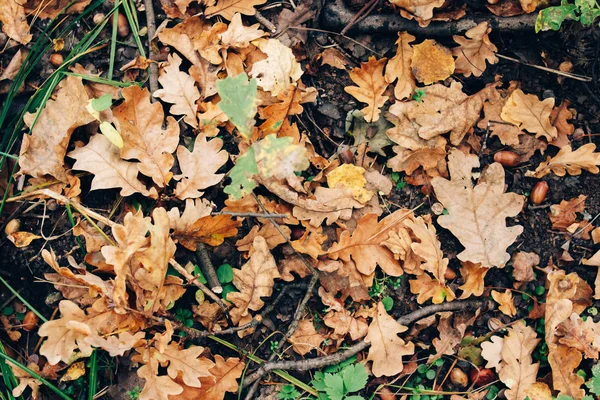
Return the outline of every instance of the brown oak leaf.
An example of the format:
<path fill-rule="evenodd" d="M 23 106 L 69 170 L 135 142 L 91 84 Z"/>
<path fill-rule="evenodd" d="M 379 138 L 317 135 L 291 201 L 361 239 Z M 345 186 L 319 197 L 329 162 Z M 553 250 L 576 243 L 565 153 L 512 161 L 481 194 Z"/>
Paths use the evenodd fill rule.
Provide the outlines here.
<path fill-rule="evenodd" d="M 383 71 L 387 59 L 385 58 L 378 60 L 372 55 L 366 63 L 361 63 L 361 68 L 355 68 L 349 73 L 350 79 L 358 86 L 349 86 L 344 88 L 345 91 L 354 97 L 359 101 L 367 104 L 367 106 L 361 110 L 364 116 L 365 121 L 369 122 L 374 122 L 378 120 L 380 115 L 380 110 L 389 97 L 383 95 L 388 85 L 383 75 Z"/>
<path fill-rule="evenodd" d="M 226 19 L 231 21 L 237 12 L 238 13 L 251 16 L 256 13 L 255 7 L 266 2 L 266 0 L 217 0 L 216 5 L 207 7 L 205 11 L 205 16 L 208 18 L 219 15 Z"/>
<path fill-rule="evenodd" d="M 550 123 L 550 115 L 553 109 L 555 102 L 554 98 L 550 98 L 540 101 L 536 95 L 532 94 L 526 94 L 520 89 L 516 89 L 507 100 L 502 109 L 501 118 L 505 121 L 513 124 L 520 128 L 536 135 L 536 137 L 544 136 L 549 141 L 557 137 L 557 129 Z"/>
<path fill-rule="evenodd" d="M 314 327 L 312 320 L 306 319 L 299 320 L 298 326 L 289 340 L 293 347 L 293 349 L 297 354 L 304 355 L 314 349 L 319 349 L 320 345 L 325 339 L 325 337 L 317 332 Z"/>
<path fill-rule="evenodd" d="M 30 42 L 32 38 L 32 34 L 30 32 L 30 28 L 26 17 L 26 13 L 22 2 L 15 0 L 8 0 L 0 2 L 0 22 L 2 22 L 2 31 L 10 38 L 22 44 L 26 44 Z"/>
<path fill-rule="evenodd" d="M 492 29 L 487 22 L 481 22 L 475 27 L 465 32 L 465 37 L 456 35 L 452 38 L 460 46 L 452 49 L 452 53 L 456 58 L 456 67 L 455 72 L 463 74 L 466 78 L 472 75 L 478 77 L 486 70 L 486 61 L 491 64 L 497 63 L 498 59 L 495 55 L 497 48 L 489 39 L 489 35 Z"/>
<path fill-rule="evenodd" d="M 528 171 L 525 176 L 533 176 L 540 178 L 552 172 L 558 176 L 564 176 L 568 173 L 570 175 L 580 175 L 583 169 L 593 174 L 597 174 L 600 170 L 597 166 L 600 166 L 600 152 L 595 153 L 596 145 L 592 143 L 587 143 L 573 151 L 569 144 L 561 148 L 555 157 L 549 157 L 536 168 L 535 172 Z"/>
<path fill-rule="evenodd" d="M 399 32 L 397 41 L 396 42 L 397 48 L 395 56 L 390 59 L 387 64 L 385 70 L 385 78 L 388 83 L 392 83 L 397 80 L 394 89 L 394 95 L 397 100 L 401 100 L 406 98 L 410 98 L 416 86 L 414 77 L 412 73 L 411 62 L 413 51 L 411 44 L 416 38 L 407 32 Z"/>

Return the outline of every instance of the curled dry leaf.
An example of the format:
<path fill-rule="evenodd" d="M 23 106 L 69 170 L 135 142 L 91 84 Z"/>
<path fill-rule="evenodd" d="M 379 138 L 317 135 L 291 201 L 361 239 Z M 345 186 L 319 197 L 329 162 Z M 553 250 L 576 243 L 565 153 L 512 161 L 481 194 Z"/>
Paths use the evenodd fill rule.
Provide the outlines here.
<path fill-rule="evenodd" d="M 12 39 L 22 44 L 26 44 L 30 42 L 32 38 L 30 31 L 30 28 L 27 22 L 26 13 L 22 2 L 11 0 L 7 0 L 0 3 L 0 22 L 2 22 L 2 31 Z"/>
<path fill-rule="evenodd" d="M 417 45 L 413 46 L 413 53 L 411 63 L 412 73 L 416 79 L 426 85 L 428 85 L 447 78 L 455 72 L 455 63 L 450 50 L 430 38 Z"/>
<path fill-rule="evenodd" d="M 123 140 L 123 146 L 120 154 L 123 159 L 138 159 L 140 163 L 135 164 L 141 173 L 153 179 L 154 183 L 161 187 L 168 184 L 172 176 L 170 170 L 174 162 L 174 158 L 171 153 L 175 152 L 179 139 L 179 127 L 175 119 L 171 116 L 167 117 L 167 129 L 162 129 L 164 116 L 162 105 L 158 102 L 153 104 L 150 101 L 150 94 L 148 90 L 134 85 L 123 89 L 124 102 L 115 108 L 113 112 L 117 127 Z"/>
<path fill-rule="evenodd" d="M 223 142 L 220 138 L 215 138 L 209 141 L 204 136 L 200 136 L 195 139 L 193 151 L 191 152 L 185 147 L 180 145 L 177 149 L 177 156 L 182 173 L 183 174 L 173 177 L 178 180 L 181 179 L 178 183 L 174 192 L 177 197 L 182 200 L 189 198 L 199 198 L 204 194 L 200 190 L 205 189 L 220 182 L 224 175 L 215 173 L 228 161 L 228 153 L 222 149 Z"/>
<path fill-rule="evenodd" d="M 536 168 L 535 172 L 528 171 L 525 176 L 534 176 L 538 178 L 542 177 L 552 172 L 558 176 L 564 176 L 568 173 L 570 175 L 580 175 L 583 169 L 595 175 L 600 171 L 598 167 L 600 164 L 600 152 L 595 153 L 596 145 L 592 143 L 586 143 L 573 152 L 570 145 L 565 146 L 559 151 L 555 157 L 549 157 Z"/>
<path fill-rule="evenodd" d="M 499 292 L 493 289 L 491 293 L 493 299 L 500 305 L 499 310 L 506 315 L 512 317 L 516 315 L 516 309 L 514 305 L 513 297 L 511 289 L 506 289 L 504 293 Z"/>
<path fill-rule="evenodd" d="M 59 84 L 59 88 L 55 95 L 55 100 L 49 98 L 44 108 L 40 113 L 30 135 L 24 135 L 19 158 L 19 165 L 21 169 L 21 173 L 40 178 L 47 174 L 63 182 L 67 182 L 67 176 L 63 164 L 70 138 L 75 129 L 91 122 L 95 119 L 86 109 L 89 98 L 81 79 L 72 76 L 68 76 Z M 25 114 L 24 121 L 29 128 L 33 125 L 36 114 Z"/>
<path fill-rule="evenodd" d="M 261 235 L 254 238 L 252 251 L 248 262 L 239 269 L 234 269 L 234 273 L 233 284 L 240 292 L 232 292 L 227 294 L 227 300 L 233 303 L 235 307 L 231 311 L 231 317 L 234 323 L 239 324 L 243 324 L 247 322 L 251 319 L 250 310 L 257 311 L 263 307 L 264 303 L 261 299 L 261 297 L 271 296 L 275 279 L 280 277 L 275 261 L 269 250 L 266 240 Z"/>
<path fill-rule="evenodd" d="M 505 121 L 513 124 L 520 128 L 536 135 L 536 137 L 544 136 L 549 141 L 557 137 L 557 129 L 550 123 L 550 116 L 554 106 L 555 102 L 554 98 L 550 98 L 540 101 L 536 95 L 532 94 L 526 94 L 520 89 L 516 89 L 507 100 L 502 109 L 501 118 Z"/>
<path fill-rule="evenodd" d="M 561 231 L 566 231 L 570 226 L 576 222 L 577 218 L 576 213 L 582 213 L 585 209 L 585 201 L 587 197 L 585 195 L 581 195 L 576 198 L 573 198 L 569 200 L 561 200 L 560 204 L 550 205 L 550 220 L 552 223 L 552 228 Z"/>
<path fill-rule="evenodd" d="M 460 269 L 460 273 L 464 280 L 464 284 L 458 287 L 463 291 L 460 297 L 461 299 L 465 299 L 471 296 L 480 296 L 483 294 L 484 286 L 484 279 L 489 269 L 480 265 L 482 264 L 464 261 Z"/>
<path fill-rule="evenodd" d="M 383 73 L 384 68 L 387 59 L 383 58 L 378 60 L 372 55 L 366 63 L 361 63 L 361 68 L 355 68 L 349 73 L 350 79 L 358 86 L 349 86 L 344 88 L 345 91 L 354 97 L 359 101 L 367 104 L 367 106 L 361 110 L 367 122 L 374 122 L 378 120 L 380 115 L 380 109 L 388 99 L 388 96 L 382 96 L 388 85 L 385 80 Z"/>
<path fill-rule="evenodd" d="M 404 225 L 409 228 L 420 242 L 415 242 L 411 244 L 411 248 L 417 256 L 421 257 L 425 261 L 419 266 L 424 270 L 430 272 L 436 280 L 443 284 L 445 281 L 444 275 L 447 269 L 449 261 L 443 254 L 441 250 L 441 244 L 437 238 L 435 228 L 431 222 L 426 223 L 422 217 L 418 217 L 413 220 L 407 220 Z"/>
<path fill-rule="evenodd" d="M 397 47 L 396 54 L 388 62 L 385 69 L 385 78 L 388 83 L 392 83 L 397 80 L 394 89 L 394 95 L 396 100 L 400 100 L 411 97 L 416 86 L 411 67 L 411 62 L 413 51 L 411 44 L 416 38 L 407 32 L 399 32 L 396 43 Z"/>
<path fill-rule="evenodd" d="M 156 91 L 153 96 L 159 98 L 167 103 L 173 104 L 168 111 L 175 115 L 184 115 L 184 121 L 194 128 L 198 127 L 196 102 L 200 99 L 200 94 L 196 86 L 193 78 L 188 74 L 180 70 L 182 59 L 175 53 L 168 56 L 168 65 L 162 70 L 158 79 L 163 88 Z"/>
<path fill-rule="evenodd" d="M 503 267 L 510 258 L 506 250 L 523 230 L 521 225 L 506 227 L 506 218 L 516 216 L 522 209 L 524 202 L 524 197 L 514 193 L 504 193 L 504 168 L 498 163 L 493 163 L 482 173 L 477 185 L 473 186 L 471 179 L 472 169 L 479 166 L 478 156 L 472 155 L 466 155 L 457 149 L 453 149 L 449 155 L 449 166 L 451 181 L 440 177 L 433 178 L 431 183 L 439 200 L 448 211 L 448 215 L 438 216 L 438 223 L 443 227 L 450 230 L 460 241 L 466 249 L 456 256 L 462 261 L 470 261 L 474 263 L 480 263 L 485 267 Z"/>
<path fill-rule="evenodd" d="M 371 368 L 373 373 L 376 377 L 385 376 L 393 376 L 401 372 L 404 367 L 402 357 L 413 354 L 415 345 L 411 342 L 406 342 L 397 335 L 399 333 L 405 332 L 408 328 L 395 321 L 392 317 L 388 315 L 382 302 L 377 304 L 377 312 L 373 317 L 373 319 L 368 328 L 368 332 L 363 341 L 371 344 L 368 355 L 366 360 L 374 362 Z"/>
<path fill-rule="evenodd" d="M 459 47 L 453 48 L 452 52 L 456 59 L 456 66 L 455 73 L 461 73 L 467 77 L 473 75 L 477 77 L 482 75 L 486 68 L 486 61 L 492 64 L 498 63 L 498 59 L 495 55 L 497 48 L 489 39 L 489 34 L 492 30 L 487 22 L 481 22 L 476 27 L 472 28 L 465 33 L 465 38 L 457 35 L 453 36 L 454 41 L 459 44 Z"/>
<path fill-rule="evenodd" d="M 301 355 L 305 355 L 306 354 L 314 349 L 319 349 L 320 345 L 325 339 L 325 337 L 317 332 L 314 327 L 312 320 L 306 319 L 299 320 L 298 326 L 289 340 L 292 345 L 295 352 Z"/>

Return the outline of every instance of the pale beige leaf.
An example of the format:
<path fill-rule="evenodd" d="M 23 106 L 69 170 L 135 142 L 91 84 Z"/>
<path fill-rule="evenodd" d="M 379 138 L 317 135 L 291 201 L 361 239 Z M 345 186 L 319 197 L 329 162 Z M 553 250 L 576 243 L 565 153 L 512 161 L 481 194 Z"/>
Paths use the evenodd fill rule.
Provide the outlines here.
<path fill-rule="evenodd" d="M 55 95 L 55 100 L 49 99 L 39 115 L 30 135 L 24 135 L 19 158 L 19 164 L 22 173 L 40 178 L 46 175 L 50 175 L 61 181 L 67 182 L 67 177 L 63 163 L 71 135 L 76 128 L 91 123 L 95 119 L 86 109 L 89 98 L 80 78 L 68 76 L 59 84 L 59 88 Z M 25 114 L 24 120 L 28 127 L 31 127 L 37 114 Z"/>
<path fill-rule="evenodd" d="M 22 2 L 17 0 L 3 0 L 0 4 L 0 22 L 2 22 L 2 31 L 10 38 L 22 44 L 26 44 L 30 42 L 32 38 L 26 16 L 26 13 Z"/>
<path fill-rule="evenodd" d="M 196 115 L 197 109 L 196 103 L 200 98 L 200 94 L 196 86 L 193 78 L 188 74 L 180 70 L 182 59 L 175 53 L 168 55 L 168 65 L 164 67 L 158 79 L 163 88 L 154 92 L 153 96 L 159 98 L 165 102 L 173 104 L 169 111 L 173 115 L 184 115 L 184 121 L 194 128 L 198 127 L 198 123 Z"/>
<path fill-rule="evenodd" d="M 202 379 L 202 386 L 197 396 L 192 399 L 213 400 L 222 400 L 227 392 L 236 393 L 239 387 L 237 379 L 240 378 L 244 370 L 245 364 L 238 358 L 231 357 L 226 360 L 221 356 L 217 354 L 215 356 L 215 365 L 209 370 L 212 379 Z"/>
<path fill-rule="evenodd" d="M 594 284 L 595 289 L 594 294 L 594 299 L 599 300 L 600 300 L 600 251 L 598 251 L 589 259 L 583 259 L 583 264 L 598 268 Z"/>
<path fill-rule="evenodd" d="M 526 94 L 520 89 L 516 89 L 510 96 L 502 109 L 501 116 L 504 121 L 511 123 L 522 129 L 534 134 L 538 137 L 543 136 L 549 141 L 557 137 L 558 133 L 556 128 L 550 123 L 550 115 L 553 109 L 555 102 L 555 98 L 550 98 L 540 101 L 536 95 L 532 94 Z"/>
<path fill-rule="evenodd" d="M 358 86 L 349 86 L 344 88 L 345 91 L 354 97 L 359 101 L 367 104 L 367 106 L 361 110 L 364 116 L 365 121 L 369 122 L 374 122 L 378 120 L 380 115 L 380 110 L 389 97 L 383 95 L 388 85 L 383 75 L 384 68 L 387 59 L 385 58 L 378 60 L 372 55 L 366 63 L 362 63 L 360 68 L 355 68 L 349 72 L 350 79 Z"/>
<path fill-rule="evenodd" d="M 213 208 L 211 203 L 205 199 L 186 199 L 184 211 L 180 214 L 179 208 L 175 207 L 168 211 L 168 215 L 170 220 L 170 228 L 177 232 L 186 232 L 201 218 L 210 215 Z"/>
<path fill-rule="evenodd" d="M 68 156 L 76 160 L 73 166 L 74 170 L 86 171 L 94 174 L 90 190 L 94 190 L 116 188 L 120 188 L 120 196 L 128 196 L 136 193 L 140 193 L 145 196 L 156 198 L 157 194 L 155 187 L 147 190 L 144 184 L 137 179 L 138 171 L 138 163 L 122 160 L 119 154 L 119 149 L 112 144 L 104 135 L 98 134 L 92 136 L 89 142 L 86 146 L 77 148 L 69 153 Z"/>
<path fill-rule="evenodd" d="M 456 67 L 455 72 L 463 74 L 466 78 L 472 75 L 480 77 L 486 68 L 486 61 L 491 64 L 497 63 L 498 59 L 495 55 L 497 48 L 489 39 L 489 34 L 492 29 L 487 22 L 481 22 L 475 27 L 465 32 L 465 37 L 456 35 L 452 38 L 460 46 L 452 49 L 452 53 L 456 58 Z"/>
<path fill-rule="evenodd" d="M 245 15 L 254 15 L 256 11 L 255 7 L 266 2 L 266 0 L 218 0 L 216 5 L 205 8 L 205 16 L 208 18 L 219 15 L 228 20 L 232 20 L 236 13 L 239 13 Z"/>
<path fill-rule="evenodd" d="M 259 29 L 260 24 L 255 24 L 247 27 L 243 25 L 240 13 L 236 13 L 233 17 L 226 31 L 220 35 L 221 43 L 225 48 L 234 47 L 240 49 L 248 47 L 251 41 L 258 39 L 264 36 L 265 32 Z"/>
<path fill-rule="evenodd" d="M 536 382 L 536 378 L 539 367 L 539 363 L 532 363 L 532 353 L 539 341 L 535 331 L 530 327 L 525 325 L 524 321 L 519 321 L 508 329 L 508 335 L 503 339 L 502 356 L 502 364 L 499 373 L 499 379 L 510 389 L 505 392 L 507 400 L 521 400 L 526 397 L 525 392 L 528 389 Z"/>
<path fill-rule="evenodd" d="M 497 371 L 501 370 L 502 354 L 503 347 L 504 343 L 504 338 L 497 336 L 492 336 L 489 341 L 481 343 L 481 356 L 487 361 L 486 368 L 493 368 L 497 370 Z"/>
<path fill-rule="evenodd" d="M 410 229 L 420 242 L 411 243 L 411 247 L 415 254 L 422 258 L 424 261 L 421 265 L 422 269 L 431 273 L 436 280 L 443 284 L 445 281 L 444 275 L 447 269 L 449 261 L 443 254 L 441 250 L 441 244 L 437 238 L 435 227 L 431 222 L 427 223 L 422 217 L 418 217 L 413 220 L 407 220 L 404 225 Z"/>
<path fill-rule="evenodd" d="M 394 89 L 394 95 L 397 100 L 400 100 L 411 97 L 414 89 L 416 87 L 415 80 L 412 74 L 411 62 L 413 50 L 410 44 L 415 40 L 414 36 L 407 32 L 399 32 L 397 41 L 396 42 L 397 48 L 395 56 L 389 60 L 385 68 L 385 78 L 388 83 L 392 83 L 397 80 Z"/>
<path fill-rule="evenodd" d="M 303 319 L 299 321 L 298 326 L 289 340 L 292 345 L 295 352 L 301 355 L 304 355 L 314 349 L 319 349 L 321 343 L 325 340 L 324 336 L 316 332 L 312 321 L 307 319 Z"/>
<path fill-rule="evenodd" d="M 183 388 L 168 376 L 160 376 L 153 372 L 150 366 L 144 365 L 137 370 L 137 375 L 146 381 L 143 389 L 139 396 L 139 400 L 168 400 L 170 395 L 179 395 L 183 390 Z"/>
<path fill-rule="evenodd" d="M 90 336 L 84 339 L 86 342 L 95 347 L 101 348 L 109 353 L 110 357 L 123 356 L 126 351 L 130 350 L 141 340 L 145 337 L 145 332 L 138 332 L 133 335 L 128 332 L 121 332 L 117 335 L 112 335 L 105 338 L 100 336 Z"/>
<path fill-rule="evenodd" d="M 407 12 L 402 15 L 406 18 L 416 18 L 421 26 L 427 26 L 429 22 L 428 21 L 432 19 L 434 8 L 439 8 L 444 4 L 444 0 L 392 0 L 391 3 L 401 8 Z"/>
<path fill-rule="evenodd" d="M 215 364 L 205 357 L 200 357 L 204 350 L 202 346 L 194 346 L 184 349 L 180 349 L 177 343 L 171 342 L 161 353 L 161 361 L 168 361 L 167 374 L 174 380 L 180 373 L 183 381 L 187 386 L 194 387 L 201 387 L 200 377 L 210 377 L 211 375 L 209 371 Z"/>
<path fill-rule="evenodd" d="M 259 39 L 253 42 L 261 51 L 267 55 L 266 59 L 254 63 L 250 72 L 250 76 L 256 79 L 259 87 L 275 96 L 286 90 L 289 85 L 295 83 L 299 80 L 303 73 L 301 68 L 290 48 L 284 45 L 279 41 L 275 39 Z"/>
<path fill-rule="evenodd" d="M 600 152 L 595 153 L 596 145 L 592 143 L 586 143 L 573 152 L 570 145 L 565 146 L 559 151 L 555 157 L 549 157 L 537 167 L 534 173 L 528 171 L 526 176 L 534 176 L 538 178 L 542 177 L 552 172 L 558 176 L 564 176 L 568 173 L 570 175 L 580 175 L 583 169 L 593 174 L 597 174 L 600 170 L 598 167 L 600 164 Z"/>
<path fill-rule="evenodd" d="M 124 144 L 120 154 L 123 159 L 136 159 L 141 162 L 135 165 L 141 173 L 153 179 L 154 183 L 161 187 L 169 183 L 172 176 L 170 170 L 174 163 L 174 158 L 171 153 L 175 152 L 179 139 L 179 127 L 175 119 L 171 116 L 167 117 L 167 129 L 162 129 L 164 116 L 162 105 L 158 102 L 153 104 L 150 101 L 150 93 L 146 90 L 134 85 L 122 90 L 125 101 L 113 110 L 113 115 Z"/>
<path fill-rule="evenodd" d="M 447 300 L 449 302 L 455 299 L 455 295 L 451 288 L 433 278 L 428 273 L 424 273 L 416 277 L 418 278 L 409 281 L 410 289 L 411 293 L 418 294 L 417 301 L 420 305 L 431 299 L 432 303 L 436 304 L 440 304 Z"/>
<path fill-rule="evenodd" d="M 275 279 L 280 277 L 275 261 L 269 250 L 266 240 L 261 235 L 254 238 L 253 246 L 249 261 L 239 269 L 234 269 L 234 275 L 233 284 L 240 292 L 232 292 L 227 294 L 227 300 L 231 301 L 235 306 L 231 311 L 231 316 L 234 323 L 238 323 L 243 317 L 248 317 L 250 310 L 257 311 L 263 307 L 264 303 L 261 298 L 271 296 Z"/>
<path fill-rule="evenodd" d="M 179 199 L 183 200 L 189 198 L 199 198 L 204 194 L 200 190 L 205 189 L 220 182 L 224 175 L 215 173 L 228 161 L 228 153 L 222 149 L 223 141 L 218 138 L 213 139 L 209 141 L 204 136 L 196 138 L 193 151 L 191 153 L 185 146 L 179 146 L 177 150 L 177 156 L 182 174 L 174 177 L 181 180 L 177 185 L 174 193 Z"/>
<path fill-rule="evenodd" d="M 365 336 L 364 341 L 371 344 L 368 355 L 366 360 L 373 362 L 371 369 L 373 373 L 376 377 L 385 376 L 393 376 L 401 372 L 404 367 L 402 357 L 413 354 L 414 352 L 414 345 L 411 341 L 407 343 L 397 335 L 409 329 L 394 320 L 385 310 L 383 303 L 377 303 L 377 314 L 373 316 L 373 320 L 369 326 L 367 335 Z"/>
<path fill-rule="evenodd" d="M 486 267 L 503 267 L 510 258 L 506 250 L 523 230 L 521 225 L 506 227 L 506 218 L 516 216 L 522 209 L 524 202 L 523 196 L 513 193 L 504 193 L 504 168 L 498 163 L 493 163 L 482 173 L 477 185 L 473 186 L 471 178 L 472 169 L 479 166 L 478 156 L 472 155 L 468 156 L 456 149 L 449 153 L 449 168 L 452 181 L 439 177 L 433 178 L 431 182 L 438 199 L 448 211 L 448 215 L 438 216 L 438 223 L 443 227 L 450 230 L 459 240 L 466 249 L 457 256 L 460 260 L 481 264 Z"/>

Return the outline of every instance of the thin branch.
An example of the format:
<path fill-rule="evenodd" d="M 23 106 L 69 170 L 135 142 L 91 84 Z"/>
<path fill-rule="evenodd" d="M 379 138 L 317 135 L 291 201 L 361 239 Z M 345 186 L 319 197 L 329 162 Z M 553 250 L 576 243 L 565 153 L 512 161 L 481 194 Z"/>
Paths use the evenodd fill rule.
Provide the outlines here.
<path fill-rule="evenodd" d="M 156 56 L 152 44 L 152 40 L 155 36 L 156 26 L 153 4 L 152 0 L 144 0 L 147 24 L 147 33 L 149 52 L 149 58 L 154 60 Z M 150 92 L 153 93 L 158 89 L 158 67 L 156 63 L 152 62 L 149 66 L 149 80 Z"/>
<path fill-rule="evenodd" d="M 200 265 L 200 269 L 206 278 L 209 286 L 213 292 L 218 294 L 222 293 L 223 289 L 221 285 L 217 276 L 216 272 L 204 243 L 196 243 L 196 257 Z"/>

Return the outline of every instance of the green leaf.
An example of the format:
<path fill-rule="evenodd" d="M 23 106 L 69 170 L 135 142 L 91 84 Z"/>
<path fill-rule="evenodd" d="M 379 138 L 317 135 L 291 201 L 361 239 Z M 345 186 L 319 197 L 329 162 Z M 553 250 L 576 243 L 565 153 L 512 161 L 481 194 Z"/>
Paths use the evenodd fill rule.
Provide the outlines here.
<path fill-rule="evenodd" d="M 109 108 L 112 104 L 112 97 L 110 94 L 106 94 L 98 98 L 94 99 L 91 100 L 91 105 L 93 109 L 99 112 L 103 111 Z"/>
<path fill-rule="evenodd" d="M 282 400 L 293 400 L 299 397 L 300 393 L 296 390 L 294 386 L 290 384 L 286 385 L 285 384 L 277 394 L 277 397 Z"/>
<path fill-rule="evenodd" d="M 229 119 L 238 129 L 245 138 L 249 138 L 255 122 L 254 117 L 257 111 L 256 99 L 257 97 L 257 83 L 254 78 L 249 80 L 245 72 L 232 77 L 216 81 L 217 90 L 221 100 L 218 104 L 219 108 L 226 114 Z"/>
<path fill-rule="evenodd" d="M 579 10 L 580 16 L 580 21 L 582 25 L 587 26 L 591 25 L 598 16 L 600 16 L 600 10 L 596 1 L 597 0 L 575 0 L 575 6 L 577 6 Z"/>
<path fill-rule="evenodd" d="M 207 281 L 202 272 L 200 268 L 196 265 L 194 265 L 194 274 L 198 279 L 198 281 L 205 285 L 207 284 Z"/>
<path fill-rule="evenodd" d="M 325 386 L 325 392 L 331 400 L 342 400 L 345 394 L 344 387 L 344 382 L 342 377 L 338 374 L 325 374 L 324 380 Z"/>
<path fill-rule="evenodd" d="M 237 290 L 235 286 L 233 284 L 229 283 L 223 286 L 223 291 L 221 294 L 222 298 L 225 299 L 227 298 L 227 294 L 233 292 L 237 292 Z"/>
<path fill-rule="evenodd" d="M 598 363 L 592 367 L 592 377 L 586 384 L 592 394 L 600 395 L 600 362 Z"/>
<path fill-rule="evenodd" d="M 223 264 L 217 269 L 216 274 L 217 272 L 217 277 L 220 283 L 224 284 L 232 282 L 234 275 L 233 270 L 230 264 Z"/>
<path fill-rule="evenodd" d="M 365 387 L 368 379 L 368 375 L 363 364 L 353 364 L 355 365 L 350 365 L 343 369 L 340 374 L 343 380 L 345 391 L 346 393 L 359 391 Z"/>
<path fill-rule="evenodd" d="M 535 27 L 536 34 L 540 31 L 554 30 L 557 31 L 566 19 L 579 20 L 579 17 L 576 15 L 577 5 L 564 3 L 561 6 L 549 7 L 540 11 L 536 20 Z"/>
<path fill-rule="evenodd" d="M 366 122 L 362 113 L 357 110 L 349 112 L 346 118 L 346 131 L 351 131 L 351 133 L 354 138 L 353 146 L 357 146 L 362 143 L 366 142 L 368 143 L 369 151 L 375 152 L 383 156 L 386 155 L 383 148 L 392 144 L 393 143 L 386 134 L 386 131 L 393 126 L 384 118 L 379 118 L 377 122 L 371 123 Z"/>
<path fill-rule="evenodd" d="M 351 395 L 353 396 L 348 396 L 343 399 L 345 400 L 364 400 L 364 397 L 363 397 L 359 395 Z"/>
<path fill-rule="evenodd" d="M 385 311 L 390 311 L 393 307 L 394 303 L 393 299 L 389 296 L 387 296 L 382 299 L 383 306 L 384 304 Z"/>
<path fill-rule="evenodd" d="M 236 161 L 236 165 L 230 170 L 229 175 L 231 179 L 232 183 L 224 188 L 224 192 L 230 195 L 234 199 L 238 199 L 251 192 L 257 186 L 256 182 L 251 178 L 258 173 L 258 169 L 255 158 L 255 152 L 253 147 L 250 147 L 245 154 L 238 157 Z"/>
<path fill-rule="evenodd" d="M 324 379 L 325 375 L 322 371 L 319 371 L 315 372 L 313 380 L 309 383 L 317 390 L 323 392 L 326 390 L 326 386 L 324 382 Z"/>

